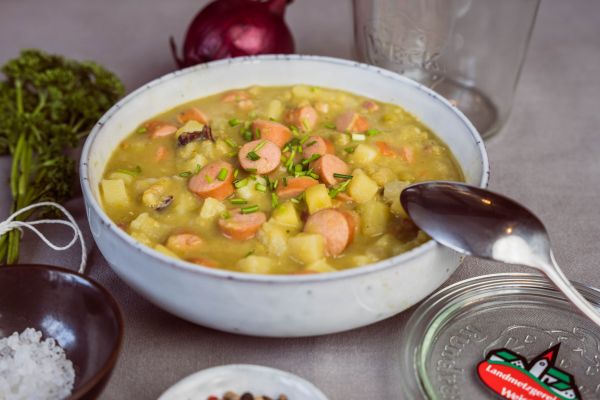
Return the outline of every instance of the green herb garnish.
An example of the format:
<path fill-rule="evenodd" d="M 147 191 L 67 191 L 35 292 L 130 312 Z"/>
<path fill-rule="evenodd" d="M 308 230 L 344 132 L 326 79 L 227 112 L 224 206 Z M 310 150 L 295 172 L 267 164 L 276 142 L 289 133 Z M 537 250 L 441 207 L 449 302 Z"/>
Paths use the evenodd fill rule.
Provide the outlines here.
<path fill-rule="evenodd" d="M 132 176 L 138 176 L 142 171 L 141 167 L 139 165 L 132 169 L 119 169 L 114 172 L 116 172 L 126 174 Z"/>
<path fill-rule="evenodd" d="M 186 172 L 182 172 L 178 174 L 179 177 L 186 178 L 192 176 L 192 172 L 190 171 L 184 171 Z"/>
<path fill-rule="evenodd" d="M 375 129 L 370 129 L 365 132 L 365 134 L 368 136 L 373 136 L 378 134 L 381 133 L 379 130 Z"/>
<path fill-rule="evenodd" d="M 356 148 L 356 146 L 350 146 L 352 147 L 348 147 L 344 148 L 344 151 L 348 153 L 354 153 L 354 152 Z"/>
<path fill-rule="evenodd" d="M 229 201 L 233 204 L 240 205 L 247 204 L 247 200 L 242 198 L 234 198 Z"/>
<path fill-rule="evenodd" d="M 217 179 L 224 182 L 228 175 L 228 171 L 226 168 L 222 168 L 219 172 L 217 176 Z"/>
<path fill-rule="evenodd" d="M 256 161 L 260 159 L 261 158 L 255 151 L 251 151 L 249 152 L 248 152 L 246 157 L 251 160 L 254 161 Z"/>
<path fill-rule="evenodd" d="M 278 207 L 279 203 L 279 199 L 277 195 L 276 194 L 272 192 L 271 195 L 271 204 L 272 208 L 274 208 Z"/>
<path fill-rule="evenodd" d="M 260 192 L 266 192 L 267 188 L 266 186 L 260 183 L 256 183 L 255 186 L 255 190 L 256 190 Z"/>
<path fill-rule="evenodd" d="M 320 158 L 321 156 L 320 154 L 314 153 L 316 154 L 312 154 L 309 158 L 302 161 L 301 163 L 302 165 L 306 165 Z"/>
<path fill-rule="evenodd" d="M 196 164 L 195 171 L 194 169 L 194 174 L 196 175 L 200 172 L 201 168 L 202 168 L 200 164 Z"/>
<path fill-rule="evenodd" d="M 336 129 L 336 125 L 334 123 L 329 122 L 322 125 L 326 128 L 331 129 Z"/>
<path fill-rule="evenodd" d="M 238 126 L 241 122 L 240 120 L 236 118 L 233 118 L 228 121 L 229 126 L 233 127 Z"/>
<path fill-rule="evenodd" d="M 231 147 L 235 149 L 237 149 L 239 147 L 233 140 L 229 138 L 225 138 L 224 141 Z"/>
<path fill-rule="evenodd" d="M 265 140 L 261 141 L 253 150 L 254 152 L 258 151 L 264 147 L 266 145 L 267 141 Z"/>
<path fill-rule="evenodd" d="M 257 205 L 252 205 L 250 206 L 242 207 L 240 210 L 242 214 L 248 214 L 256 212 L 259 210 L 259 206 Z"/>
<path fill-rule="evenodd" d="M 351 175 L 338 173 L 334 173 L 333 175 L 335 178 L 344 179 L 351 179 L 354 177 Z"/>
<path fill-rule="evenodd" d="M 136 133 L 140 134 L 144 134 L 148 132 L 148 128 L 146 127 L 141 127 L 137 129 Z"/>
<path fill-rule="evenodd" d="M 245 179 L 239 180 L 234 182 L 234 187 L 237 189 L 241 188 L 247 185 L 248 184 L 248 180 L 246 177 Z"/>
<path fill-rule="evenodd" d="M 207 174 L 205 174 L 205 179 L 207 183 L 211 183 L 213 182 L 213 178 L 211 177 Z"/>

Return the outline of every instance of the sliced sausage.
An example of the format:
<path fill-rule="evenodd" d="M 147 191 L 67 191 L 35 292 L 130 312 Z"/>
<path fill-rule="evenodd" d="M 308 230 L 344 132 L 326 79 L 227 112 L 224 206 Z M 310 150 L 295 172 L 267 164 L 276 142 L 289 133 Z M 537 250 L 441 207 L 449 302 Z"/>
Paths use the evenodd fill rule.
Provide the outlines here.
<path fill-rule="evenodd" d="M 362 107 L 368 111 L 371 112 L 377 111 L 379 108 L 378 104 L 373 101 L 369 100 L 367 100 L 362 103 Z"/>
<path fill-rule="evenodd" d="M 280 183 L 276 191 L 277 195 L 282 199 L 286 200 L 297 196 L 304 192 L 306 189 L 319 183 L 316 179 L 304 176 L 305 177 L 295 177 L 287 179 L 287 186 L 283 185 L 283 183 Z"/>
<path fill-rule="evenodd" d="M 334 177 L 334 173 L 345 174 L 349 174 L 349 168 L 347 164 L 342 160 L 336 156 L 331 154 L 325 154 L 315 161 L 314 160 L 311 164 L 312 169 L 320 176 L 321 181 L 328 185 L 333 185 L 338 182 L 338 179 Z"/>
<path fill-rule="evenodd" d="M 363 132 L 368 130 L 368 123 L 367 118 L 353 111 L 348 111 L 338 116 L 336 120 L 336 129 L 341 132 Z"/>
<path fill-rule="evenodd" d="M 199 265 L 211 268 L 216 268 L 220 265 L 215 261 L 207 258 L 197 257 L 198 258 L 193 258 L 188 260 L 188 261 L 193 263 Z"/>
<path fill-rule="evenodd" d="M 287 142 L 291 141 L 292 134 L 289 128 L 282 124 L 272 121 L 256 119 L 252 125 L 252 130 L 256 138 L 268 140 L 276 144 L 279 148 L 283 148 Z"/>
<path fill-rule="evenodd" d="M 193 120 L 199 122 L 203 124 L 208 124 L 209 121 L 207 116 L 201 111 L 197 107 L 192 107 L 180 113 L 177 118 L 178 118 L 179 122 L 183 124 L 189 121 Z"/>
<path fill-rule="evenodd" d="M 154 138 L 165 137 L 174 134 L 178 128 L 174 125 L 158 121 L 152 121 L 145 126 L 148 130 L 150 138 Z"/>
<path fill-rule="evenodd" d="M 232 91 L 224 94 L 221 100 L 223 102 L 228 103 L 239 102 L 241 101 L 250 99 L 250 98 L 249 94 L 243 91 Z"/>
<path fill-rule="evenodd" d="M 187 233 L 178 234 L 172 235 L 167 239 L 166 246 L 168 249 L 181 253 L 183 253 L 195 250 L 201 248 L 203 244 L 203 240 L 198 235 Z"/>
<path fill-rule="evenodd" d="M 358 231 L 358 228 L 360 223 L 360 219 L 359 214 L 355 212 L 350 210 L 339 210 L 346 218 L 349 226 L 350 232 L 349 244 L 350 242 L 351 244 L 355 236 Z"/>
<path fill-rule="evenodd" d="M 233 177 L 233 168 L 231 164 L 223 161 L 217 161 L 207 165 L 201 169 L 199 173 L 190 179 L 188 185 L 189 190 L 203 198 L 212 197 L 219 200 L 223 200 L 228 197 L 235 191 L 232 183 Z M 223 181 L 219 179 L 219 175 L 224 168 L 227 172 L 227 173 Z"/>
<path fill-rule="evenodd" d="M 266 222 L 266 214 L 262 212 L 256 212 L 248 214 L 242 214 L 240 209 L 234 209 L 229 211 L 230 215 L 228 218 L 220 218 L 218 224 L 221 231 L 225 237 L 236 240 L 247 240 L 253 238 L 262 225 L 262 224 Z"/>
<path fill-rule="evenodd" d="M 307 159 L 308 158 L 315 154 L 323 155 L 326 154 L 335 154 L 335 149 L 333 144 L 329 140 L 319 136 L 312 136 L 304 143 L 303 147 L 302 156 Z"/>
<path fill-rule="evenodd" d="M 238 153 L 238 157 L 241 167 L 246 170 L 256 170 L 255 174 L 266 174 L 276 169 L 280 163 L 281 155 L 281 151 L 279 147 L 271 141 L 261 139 L 249 142 L 242 146 Z M 259 157 L 255 159 L 249 154 L 251 153 Z"/>
<path fill-rule="evenodd" d="M 286 122 L 295 126 L 299 129 L 306 132 L 312 130 L 316 125 L 318 117 L 317 111 L 311 106 L 302 106 L 288 111 L 285 117 Z"/>
<path fill-rule="evenodd" d="M 351 228 L 348 217 L 342 212 L 333 208 L 327 208 L 319 211 L 309 216 L 304 227 L 304 232 L 315 233 L 319 234 L 324 237 L 326 245 L 326 250 L 329 256 L 336 256 L 342 253 L 350 243 L 353 236 L 353 228 Z"/>

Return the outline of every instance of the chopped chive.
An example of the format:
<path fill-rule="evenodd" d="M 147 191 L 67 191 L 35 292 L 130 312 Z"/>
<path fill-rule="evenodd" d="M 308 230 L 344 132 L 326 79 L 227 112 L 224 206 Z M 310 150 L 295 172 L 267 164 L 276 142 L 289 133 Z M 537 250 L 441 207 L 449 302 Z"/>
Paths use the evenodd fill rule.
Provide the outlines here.
<path fill-rule="evenodd" d="M 237 178 L 238 174 L 239 174 L 239 170 L 236 168 L 233 173 L 233 177 L 236 178 Z"/>
<path fill-rule="evenodd" d="M 207 174 L 205 174 L 205 178 L 206 182 L 211 183 L 213 182 L 213 178 L 212 178 Z"/>
<path fill-rule="evenodd" d="M 283 153 L 287 152 L 291 150 L 290 143 L 287 143 L 282 149 L 282 153 Z"/>
<path fill-rule="evenodd" d="M 116 172 L 126 174 L 132 176 L 136 176 L 140 174 L 141 174 L 142 170 L 140 166 L 139 165 L 132 169 L 119 169 L 114 172 Z"/>
<path fill-rule="evenodd" d="M 226 154 L 230 157 L 235 157 L 237 154 L 237 152 L 235 151 L 233 151 Z"/>
<path fill-rule="evenodd" d="M 275 193 L 271 193 L 271 204 L 272 208 L 276 208 L 279 204 L 279 199 L 278 197 Z"/>
<path fill-rule="evenodd" d="M 244 258 L 249 256 L 253 254 L 254 254 L 255 250 L 254 249 L 249 251 L 244 255 Z"/>
<path fill-rule="evenodd" d="M 301 164 L 298 164 L 294 166 L 294 170 L 295 172 L 299 172 L 302 171 L 303 168 Z"/>
<path fill-rule="evenodd" d="M 245 170 L 248 172 L 254 174 L 258 171 L 257 170 L 256 168 L 249 168 Z"/>
<path fill-rule="evenodd" d="M 302 118 L 302 125 L 305 131 L 307 132 L 311 129 L 310 128 L 308 124 L 308 122 L 306 118 Z"/>
<path fill-rule="evenodd" d="M 242 198 L 232 198 L 234 199 L 230 199 L 230 203 L 238 205 L 247 204 L 247 200 Z"/>
<path fill-rule="evenodd" d="M 240 124 L 241 122 L 240 120 L 236 118 L 233 118 L 228 121 L 228 122 L 231 127 L 234 127 Z"/>
<path fill-rule="evenodd" d="M 192 173 L 191 171 L 184 171 L 186 172 L 182 172 L 177 175 L 181 177 L 184 178 L 189 177 L 193 174 Z"/>
<path fill-rule="evenodd" d="M 302 161 L 302 165 L 306 165 L 320 158 L 321 156 L 320 154 L 314 153 L 316 154 L 312 154 L 309 158 Z"/>
<path fill-rule="evenodd" d="M 139 134 L 143 134 L 147 132 L 148 130 L 149 129 L 145 127 L 141 127 L 139 128 L 138 128 L 136 132 Z"/>
<path fill-rule="evenodd" d="M 221 214 L 222 218 L 227 219 L 231 218 L 231 213 L 230 215 L 229 211 L 225 211 Z"/>
<path fill-rule="evenodd" d="M 262 135 L 260 129 L 256 129 L 254 135 L 254 139 L 260 139 Z"/>
<path fill-rule="evenodd" d="M 347 180 L 337 186 L 330 189 L 328 193 L 331 198 L 335 198 L 339 193 L 345 191 L 347 188 L 350 182 L 350 180 Z"/>
<path fill-rule="evenodd" d="M 264 140 L 262 141 L 255 147 L 253 151 L 255 152 L 260 150 L 261 149 L 266 145 L 267 142 L 268 141 Z"/>
<path fill-rule="evenodd" d="M 353 153 L 355 151 L 356 147 L 357 146 L 352 146 L 344 148 L 344 151 L 348 153 Z"/>
<path fill-rule="evenodd" d="M 248 152 L 246 157 L 251 160 L 254 161 L 256 161 L 260 159 L 261 158 L 255 151 L 251 151 L 249 152 Z"/>
<path fill-rule="evenodd" d="M 248 183 L 248 179 L 244 178 L 246 179 L 239 180 L 234 182 L 234 187 L 237 189 L 241 188 L 247 185 Z"/>
<path fill-rule="evenodd" d="M 226 138 L 225 141 L 229 146 L 235 149 L 239 148 L 238 147 L 238 146 L 232 139 L 228 138 Z"/>
<path fill-rule="evenodd" d="M 283 183 L 284 187 L 287 187 L 288 185 L 287 177 L 283 177 Z"/>
<path fill-rule="evenodd" d="M 279 180 L 275 179 L 277 180 L 275 180 L 271 182 L 271 186 L 272 190 L 276 190 L 278 186 L 279 182 Z"/>
<path fill-rule="evenodd" d="M 318 175 L 312 171 L 307 173 L 307 176 L 309 176 L 314 179 L 319 179 L 319 175 Z"/>
<path fill-rule="evenodd" d="M 352 133 L 351 135 L 351 139 L 354 141 L 365 141 L 366 138 L 364 134 Z"/>
<path fill-rule="evenodd" d="M 298 145 L 300 146 L 297 146 L 297 151 L 298 153 L 302 153 L 303 151 L 303 150 L 302 146 Z"/>
<path fill-rule="evenodd" d="M 318 142 L 315 140 L 314 140 L 312 141 L 308 143 L 307 143 L 305 147 L 309 147 L 315 144 L 316 143 Z"/>
<path fill-rule="evenodd" d="M 251 176 L 247 177 L 253 181 L 256 181 L 257 177 L 256 175 L 249 175 Z M 253 173 L 257 172 L 256 171 L 256 169 L 252 169 Z"/>
<path fill-rule="evenodd" d="M 217 179 L 221 181 L 223 181 L 227 178 L 228 174 L 228 170 L 226 168 L 222 168 L 219 172 L 217 176 Z"/>
<path fill-rule="evenodd" d="M 351 179 L 354 177 L 351 175 L 338 173 L 334 173 L 333 175 L 335 178 L 344 179 Z"/>
<path fill-rule="evenodd" d="M 252 139 L 252 135 L 251 131 L 247 130 L 246 130 L 242 132 L 242 137 L 247 141 L 251 141 Z"/>
<path fill-rule="evenodd" d="M 260 183 L 256 183 L 255 185 L 255 189 L 260 192 L 266 192 L 267 188 L 266 186 Z"/>
<path fill-rule="evenodd" d="M 200 172 L 201 168 L 201 165 L 200 164 L 196 164 L 196 166 L 194 170 L 194 174 L 196 175 Z"/>
<path fill-rule="evenodd" d="M 324 127 L 330 129 L 336 129 L 336 125 L 333 123 L 329 122 L 324 124 Z"/>
<path fill-rule="evenodd" d="M 309 136 L 305 136 L 305 137 L 301 139 L 299 143 L 302 145 L 311 137 Z"/>
<path fill-rule="evenodd" d="M 301 202 L 299 200 L 295 198 L 291 198 L 290 200 L 291 202 L 297 204 Z"/>
<path fill-rule="evenodd" d="M 257 205 L 252 205 L 250 206 L 242 207 L 241 210 L 240 210 L 242 214 L 248 214 L 256 212 L 259 210 L 259 206 Z"/>
<path fill-rule="evenodd" d="M 380 133 L 380 131 L 376 129 L 370 129 L 365 132 L 367 136 L 372 136 L 376 135 Z"/>
<path fill-rule="evenodd" d="M 299 137 L 299 132 L 298 128 L 294 125 L 292 125 L 291 124 L 290 129 L 293 135 L 297 137 L 298 135 Z"/>

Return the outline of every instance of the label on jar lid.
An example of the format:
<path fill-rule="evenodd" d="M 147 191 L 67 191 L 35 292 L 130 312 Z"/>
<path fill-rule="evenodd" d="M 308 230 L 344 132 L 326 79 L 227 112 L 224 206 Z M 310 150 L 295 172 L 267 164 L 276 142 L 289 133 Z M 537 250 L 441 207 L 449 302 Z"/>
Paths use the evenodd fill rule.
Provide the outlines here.
<path fill-rule="evenodd" d="M 581 400 L 581 396 L 577 387 L 573 376 L 564 370 L 559 368 L 555 365 L 560 347 L 560 342 L 529 361 L 524 357 L 515 352 L 505 348 L 491 350 L 487 355 L 485 360 L 478 364 L 477 372 L 479 379 L 492 391 L 504 398 L 512 400 Z"/>

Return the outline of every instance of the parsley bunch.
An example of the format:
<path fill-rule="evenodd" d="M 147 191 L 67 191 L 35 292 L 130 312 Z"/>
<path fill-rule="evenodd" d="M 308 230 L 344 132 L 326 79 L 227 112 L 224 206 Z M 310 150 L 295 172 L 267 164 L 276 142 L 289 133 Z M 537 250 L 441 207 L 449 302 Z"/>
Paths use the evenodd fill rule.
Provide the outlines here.
<path fill-rule="evenodd" d="M 76 172 L 75 162 L 69 155 L 69 150 L 77 147 L 103 113 L 124 93 L 123 85 L 115 75 L 93 62 L 79 62 L 33 49 L 22 51 L 19 57 L 6 63 L 1 69 L 5 79 L 0 82 L 0 155 L 11 154 L 12 158 L 10 181 L 12 200 L 11 213 L 39 201 L 63 202 L 71 197 L 75 186 Z M 18 261 L 19 252 L 20 232 L 14 229 L 0 237 L 0 264 L 11 264 Z M 29 218 L 32 214 L 25 214 L 16 219 L 23 220 Z"/>

